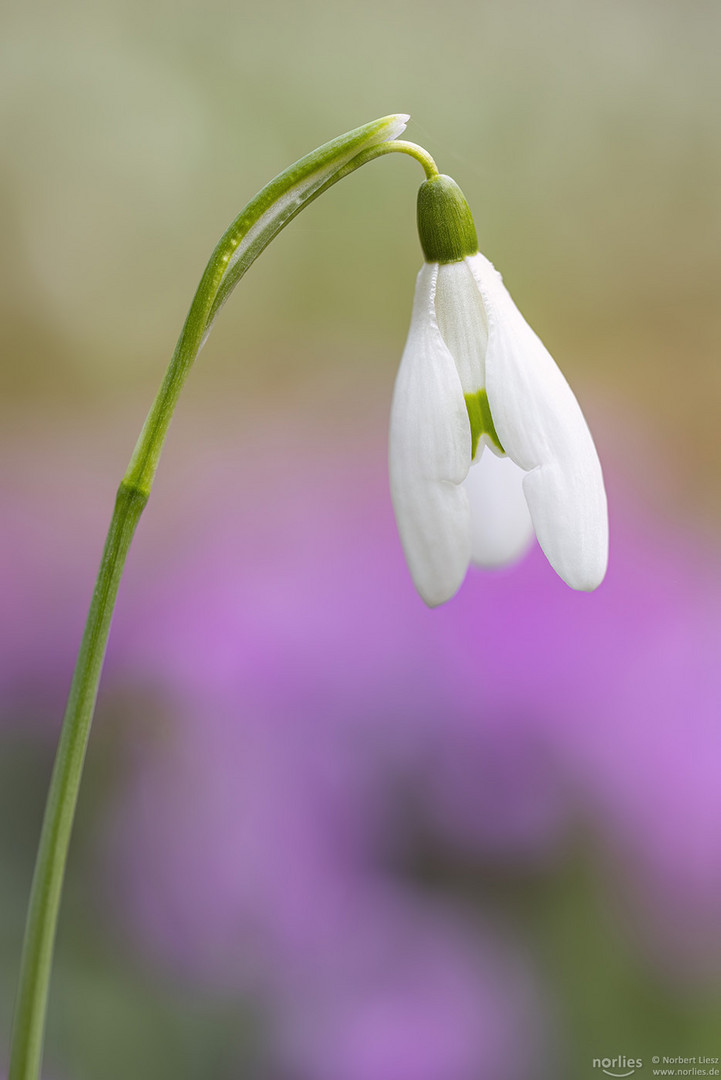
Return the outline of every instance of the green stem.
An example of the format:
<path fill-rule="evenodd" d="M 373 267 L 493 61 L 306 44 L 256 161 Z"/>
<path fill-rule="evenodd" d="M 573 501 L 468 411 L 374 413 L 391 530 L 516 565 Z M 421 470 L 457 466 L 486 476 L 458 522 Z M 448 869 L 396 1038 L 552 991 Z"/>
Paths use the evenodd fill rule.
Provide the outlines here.
<path fill-rule="evenodd" d="M 368 161 L 387 153 L 397 152 L 404 153 L 412 157 L 420 163 L 425 171 L 427 180 L 431 180 L 439 176 L 439 171 L 434 160 L 426 150 L 418 145 L 407 141 L 399 140 L 392 140 L 372 148 L 360 155 L 364 160 L 355 159 L 354 169 Z"/>
<path fill-rule="evenodd" d="M 15 1015 L 13 1044 L 9 1080 L 34 1080 L 40 1075 L 47 996 L 52 964 L 55 933 L 66 860 L 83 766 L 113 611 L 127 553 L 148 496 L 122 482 L 119 489 L 75 670 L 53 769 L 30 898 Z"/>
<path fill-rule="evenodd" d="M 336 182 L 379 155 L 395 151 L 409 154 L 421 162 L 429 179 L 438 173 L 428 153 L 411 143 L 390 141 L 405 127 L 405 117 L 390 116 L 353 131 L 317 149 L 270 182 L 243 210 L 220 240 L 208 262 L 162 384 L 149 413 L 118 493 L 72 682 L 48 794 L 29 903 L 15 1011 L 9 1080 L 38 1080 L 42 1063 L 46 1010 L 62 886 L 81 777 L 113 612 L 127 553 L 141 515 L 148 500 L 163 445 L 180 391 L 220 308 L 240 278 L 280 230 L 306 206 Z"/>

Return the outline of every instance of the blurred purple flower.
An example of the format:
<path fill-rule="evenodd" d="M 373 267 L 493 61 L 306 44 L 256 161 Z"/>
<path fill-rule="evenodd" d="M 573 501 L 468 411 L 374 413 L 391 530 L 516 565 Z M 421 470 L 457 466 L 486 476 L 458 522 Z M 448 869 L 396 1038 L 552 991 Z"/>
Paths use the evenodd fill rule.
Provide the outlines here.
<path fill-rule="evenodd" d="M 60 725 L 87 608 L 92 591 L 94 573 L 100 557 L 101 545 L 98 535 L 104 502 L 98 499 L 94 508 L 94 485 L 89 482 L 87 493 L 69 514 L 62 493 L 30 482 L 22 493 L 7 488 L 2 494 L 3 518 L 0 533 L 0 696 L 2 700 L 0 722 L 22 718 L 23 726 L 42 718 L 54 728 Z"/>
<path fill-rule="evenodd" d="M 114 849 L 113 893 L 119 909 L 132 918 L 146 945 L 192 977 L 253 993 L 266 1003 L 271 1034 L 270 1075 L 286 1078 L 369 1080 L 387 1071 L 399 1080 L 470 1080 L 478 1076 L 523 1078 L 541 1033 L 531 976 L 514 951 L 443 905 L 429 906 L 416 891 L 394 881 L 383 863 L 394 825 L 388 796 L 373 769 L 374 756 L 352 738 L 347 742 L 337 722 L 315 724 L 302 715 L 227 709 L 227 703 L 210 698 L 186 704 L 180 732 L 138 763 L 134 782 L 124 798 Z M 513 1036 L 520 1026 L 527 1033 L 523 1045 Z"/>
<path fill-rule="evenodd" d="M 273 1055 L 282 1076 L 298 1080 L 364 1080 L 384 1075 L 404 1080 L 475 1080 L 478 1076 L 501 1077 L 527 1076 L 541 1043 L 537 996 L 525 967 L 513 953 L 450 907 L 435 909 L 384 888 L 357 905 L 350 924 L 316 956 L 313 967 L 286 968 L 284 985 L 274 999 L 279 1037 Z M 525 1032 L 523 1041 L 516 1038 L 518 1030 Z"/>
<path fill-rule="evenodd" d="M 171 715 L 164 741 L 143 740 L 113 833 L 113 892 L 117 905 L 151 949 L 191 975 L 261 995 L 267 1003 L 280 1076 L 374 1078 L 385 1059 L 399 1080 L 462 1080 L 482 1074 L 500 1078 L 523 1077 L 539 1026 L 532 1007 L 531 976 L 511 949 L 452 918 L 441 903 L 432 909 L 393 870 L 409 839 L 399 810 L 402 788 L 424 768 L 429 744 L 445 725 L 465 703 L 436 662 L 438 644 L 432 618 L 409 587 L 391 517 L 377 508 L 378 489 L 366 483 L 362 464 L 343 473 L 353 500 L 330 497 L 325 484 L 301 488 L 287 471 L 254 502 L 252 530 L 235 515 L 219 516 L 211 498 L 204 536 L 187 534 L 188 561 L 175 557 L 166 576 L 145 588 L 115 629 L 116 670 L 159 688 Z M 509 825 L 509 835 L 526 848 L 539 834 L 529 795 L 527 809 Z M 510 823 L 516 794 L 513 775 L 497 788 L 497 804 L 506 799 Z M 541 775 L 538 796 L 542 805 L 555 793 Z M 513 1034 L 521 1024 L 530 1034 L 522 1050 Z M 502 730 L 488 744 L 503 744 Z"/>
<path fill-rule="evenodd" d="M 622 510 L 623 498 L 617 493 L 614 537 L 608 580 L 591 600 L 555 589 L 541 561 L 530 557 L 512 580 L 504 574 L 476 581 L 476 595 L 461 595 L 454 613 L 441 612 L 449 642 L 448 664 L 455 664 L 456 677 L 482 694 L 482 727 L 506 722 L 507 749 L 519 737 L 527 747 L 534 741 L 569 802 L 586 817 L 626 873 L 614 876 L 641 900 L 632 916 L 656 951 L 691 971 L 707 967 L 719 976 L 721 955 L 721 786 L 713 778 L 721 753 L 721 564 L 690 537 L 659 537 L 656 522 L 640 523 L 637 516 Z M 484 636 L 480 666 L 471 629 L 480 609 L 492 612 L 492 631 Z M 443 783 L 444 796 L 456 801 L 457 783 L 449 776 Z"/>
<path fill-rule="evenodd" d="M 490 980 L 485 954 L 475 963 L 469 930 L 448 935 L 449 917 L 440 904 L 429 914 L 419 891 L 399 875 L 410 842 L 408 812 L 446 846 L 480 858 L 529 864 L 549 856 L 571 816 L 581 811 L 626 866 L 669 945 L 669 931 L 687 961 L 705 954 L 718 929 L 721 894 L 720 803 L 709 762 L 718 760 L 721 675 L 715 662 L 721 619 L 719 569 L 650 538 L 650 530 L 617 525 L 608 580 L 593 598 L 564 590 L 537 551 L 513 571 L 473 575 L 457 600 L 429 613 L 416 597 L 403 565 L 381 479 L 357 462 L 343 467 L 344 484 L 301 461 L 298 471 L 316 480 L 309 488 L 284 466 L 252 498 L 252 517 L 226 511 L 224 491 L 206 490 L 207 510 L 181 533 L 168 572 L 137 595 L 116 635 L 116 671 L 157 686 L 171 713 L 166 743 L 142 748 L 115 827 L 114 874 L 121 906 L 148 944 L 191 973 L 264 994 L 276 1023 L 275 1040 L 287 1077 L 376 1077 L 383 1055 L 395 1054 L 397 1077 L 466 1077 L 522 1074 L 511 1031 L 528 1022 L 531 976 L 510 977 L 517 962 L 497 944 Z"/>
<path fill-rule="evenodd" d="M 721 750 L 720 709 L 721 581 L 719 566 L 689 540 L 660 539 L 658 523 L 640 523 L 610 486 L 615 525 L 608 579 L 593 597 L 564 590 L 538 551 L 511 571 L 472 574 L 460 596 L 440 610 L 427 611 L 411 586 L 394 529 L 381 464 L 358 459 L 322 466 L 309 450 L 288 462 L 253 456 L 253 473 L 232 478 L 241 508 L 229 510 L 227 476 L 199 485 L 193 498 L 166 517 L 155 507 L 137 540 L 111 641 L 105 693 L 128 682 L 155 699 L 165 724 L 130 729 L 135 758 L 104 843 L 117 908 L 144 946 L 190 976 L 262 996 L 273 1031 L 272 1075 L 292 1080 L 377 1077 L 390 1059 L 394 1077 L 416 1080 L 517 1077 L 529 1071 L 514 1031 L 529 1031 L 523 1052 L 532 1054 L 545 1018 L 532 978 L 502 932 L 461 915 L 448 899 L 431 902 L 405 872 L 420 836 L 478 862 L 533 867 L 559 852 L 567 824 L 580 814 L 628 873 L 612 877 L 660 958 L 693 971 L 718 964 L 721 899 L 721 791 L 714 774 Z M 22 626 L 23 596 L 17 591 L 19 634 L 8 642 L 15 671 L 32 671 L 36 630 Z M 63 621 L 38 640 L 55 668 L 65 654 L 68 635 Z M 32 573 L 33 560 L 17 539 L 8 554 Z M 37 600 L 46 614 L 55 573 Z"/>

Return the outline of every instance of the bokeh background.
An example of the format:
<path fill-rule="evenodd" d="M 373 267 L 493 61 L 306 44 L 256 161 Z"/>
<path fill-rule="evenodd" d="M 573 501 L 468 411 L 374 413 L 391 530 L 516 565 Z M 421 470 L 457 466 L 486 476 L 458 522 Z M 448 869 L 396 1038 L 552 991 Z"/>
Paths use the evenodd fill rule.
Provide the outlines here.
<path fill-rule="evenodd" d="M 572 595 L 535 550 L 519 568 L 470 576 L 455 601 L 430 613 L 413 592 L 394 529 L 385 472 L 388 409 L 420 258 L 414 223 L 418 165 L 398 155 L 375 162 L 316 202 L 265 253 L 224 310 L 183 397 L 122 587 L 73 841 L 51 999 L 46 1075 L 61 1080 L 238 1080 L 515 1080 L 599 1076 L 594 1057 L 642 1058 L 648 1077 L 653 1055 L 721 1056 L 721 676 L 720 205 L 721 8 L 712 0 L 445 0 L 198 2 L 7 2 L 0 45 L 2 347 L 0 407 L 0 1063 L 6 1056 L 24 910 L 54 742 L 113 497 L 212 245 L 245 201 L 274 173 L 333 135 L 391 111 L 411 112 L 409 131 L 463 187 L 474 209 L 481 244 L 569 377 L 592 425 L 607 474 L 613 526 L 609 577 L 595 595 Z"/>

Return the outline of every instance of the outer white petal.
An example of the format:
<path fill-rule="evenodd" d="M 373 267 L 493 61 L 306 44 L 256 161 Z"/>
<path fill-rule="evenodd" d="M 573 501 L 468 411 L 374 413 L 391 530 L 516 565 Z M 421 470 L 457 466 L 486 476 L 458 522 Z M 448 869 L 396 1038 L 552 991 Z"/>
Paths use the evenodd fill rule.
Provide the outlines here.
<path fill-rule="evenodd" d="M 484 364 L 488 335 L 487 322 L 482 300 L 472 273 L 465 260 L 439 266 L 435 300 L 435 310 L 440 331 L 444 341 L 454 359 L 464 393 L 475 393 L 485 385 L 484 374 Z"/>
<path fill-rule="evenodd" d="M 400 537 L 412 578 L 422 598 L 431 606 L 445 602 L 457 591 L 466 573 L 470 557 L 470 514 L 466 492 L 460 486 L 468 473 L 471 447 L 470 426 L 459 377 L 452 357 L 440 335 L 434 309 L 438 265 L 426 263 L 418 275 L 410 329 L 396 381 L 391 412 L 389 455 L 391 493 Z"/>
<path fill-rule="evenodd" d="M 508 457 L 499 457 L 486 447 L 476 463 L 472 465 L 464 484 L 469 497 L 471 517 L 471 561 L 475 564 L 487 568 L 499 567 L 516 561 L 527 551 L 533 539 L 534 531 L 522 485 L 526 474 Z"/>
<path fill-rule="evenodd" d="M 490 329 L 486 361 L 486 387 L 496 430 L 507 453 L 527 474 L 523 486 L 539 543 L 554 569 L 573 588 L 587 590 L 597 588 L 605 575 L 608 553 L 608 522 L 606 498 L 600 464 L 590 432 L 574 394 L 542 342 L 523 319 L 491 263 L 480 254 L 467 259 L 481 293 Z"/>

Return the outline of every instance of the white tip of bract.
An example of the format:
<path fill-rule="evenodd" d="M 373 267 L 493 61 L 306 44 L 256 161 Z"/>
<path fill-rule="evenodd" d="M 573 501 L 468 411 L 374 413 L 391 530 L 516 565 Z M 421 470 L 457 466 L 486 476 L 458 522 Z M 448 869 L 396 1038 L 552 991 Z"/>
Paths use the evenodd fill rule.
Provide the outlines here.
<path fill-rule="evenodd" d="M 435 291 L 439 266 L 425 264 L 418 276 L 410 329 L 396 381 L 391 412 L 389 455 L 391 494 L 401 541 L 413 581 L 420 595 L 430 607 L 451 599 L 464 579 L 470 559 L 470 514 L 467 494 L 462 485 L 470 465 L 470 430 L 463 392 L 454 361 L 440 334 L 435 313 Z"/>
<path fill-rule="evenodd" d="M 488 448 L 484 448 L 478 461 L 472 465 L 463 485 L 469 496 L 471 529 L 471 560 L 475 565 L 489 569 L 505 566 L 518 560 L 524 555 L 532 543 L 534 530 L 523 489 L 524 472 L 509 457 L 499 457 Z"/>
<path fill-rule="evenodd" d="M 410 114 L 392 114 L 382 119 L 381 122 L 387 125 L 381 141 L 391 141 L 395 139 L 404 132 L 410 118 Z"/>
<path fill-rule="evenodd" d="M 467 259 L 481 292 L 489 327 L 485 367 L 486 388 L 496 430 L 508 456 L 527 473 L 522 484 L 537 537 L 549 562 L 566 583 L 577 590 L 593 590 L 603 581 L 608 559 L 608 514 L 602 474 L 595 446 L 576 398 L 544 345 L 523 319 L 491 263 L 480 254 Z"/>

